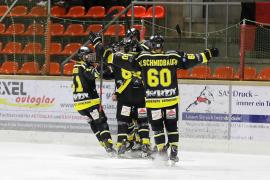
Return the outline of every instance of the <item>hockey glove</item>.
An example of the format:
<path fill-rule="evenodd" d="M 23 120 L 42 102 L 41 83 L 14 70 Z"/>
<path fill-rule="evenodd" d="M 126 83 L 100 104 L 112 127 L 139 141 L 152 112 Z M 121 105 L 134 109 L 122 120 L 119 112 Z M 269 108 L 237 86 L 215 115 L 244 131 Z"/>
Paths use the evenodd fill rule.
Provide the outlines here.
<path fill-rule="evenodd" d="M 219 51 L 218 48 L 212 48 L 210 49 L 206 49 L 204 52 L 206 56 L 206 57 L 208 60 L 212 58 L 213 57 L 217 57 L 219 55 Z"/>
<path fill-rule="evenodd" d="M 103 64 L 103 75 L 109 75 L 113 73 L 113 71 L 111 67 L 112 66 L 109 66 L 105 64 Z M 100 64 L 98 64 L 95 69 L 96 69 L 96 72 L 99 73 L 101 72 L 101 68 Z"/>
<path fill-rule="evenodd" d="M 101 37 L 98 33 L 90 32 L 89 34 L 89 38 L 90 42 L 94 45 L 94 47 L 98 44 L 102 42 L 102 38 Z"/>

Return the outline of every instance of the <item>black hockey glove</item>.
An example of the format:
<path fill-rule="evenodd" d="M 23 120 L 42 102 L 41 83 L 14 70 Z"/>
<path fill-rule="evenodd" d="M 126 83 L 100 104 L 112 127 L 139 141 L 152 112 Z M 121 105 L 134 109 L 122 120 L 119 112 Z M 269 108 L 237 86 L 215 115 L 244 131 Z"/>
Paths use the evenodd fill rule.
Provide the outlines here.
<path fill-rule="evenodd" d="M 204 52 L 206 56 L 206 57 L 208 60 L 212 58 L 213 57 L 217 57 L 219 55 L 219 51 L 218 48 L 212 48 L 210 49 L 206 49 Z"/>
<path fill-rule="evenodd" d="M 103 68 L 104 74 L 109 74 L 109 76 L 112 72 L 113 73 L 112 67 L 105 64 L 104 63 Z"/>
<path fill-rule="evenodd" d="M 101 37 L 98 33 L 90 32 L 89 34 L 89 38 L 90 42 L 94 45 L 94 47 L 98 44 L 102 42 L 102 38 Z"/>

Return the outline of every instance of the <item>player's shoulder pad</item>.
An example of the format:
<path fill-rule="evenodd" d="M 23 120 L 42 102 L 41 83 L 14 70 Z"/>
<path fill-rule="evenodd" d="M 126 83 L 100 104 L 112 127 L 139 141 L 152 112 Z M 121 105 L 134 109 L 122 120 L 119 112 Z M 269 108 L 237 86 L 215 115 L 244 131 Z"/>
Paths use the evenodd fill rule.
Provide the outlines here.
<path fill-rule="evenodd" d="M 151 55 L 152 54 L 148 51 L 142 51 L 137 55 L 137 59 L 138 58 Z"/>
<path fill-rule="evenodd" d="M 169 50 L 164 53 L 167 55 L 174 55 L 180 57 L 181 57 L 181 54 L 177 51 L 173 50 Z"/>
<path fill-rule="evenodd" d="M 120 56 L 134 56 L 134 54 L 132 53 L 125 53 L 120 51 L 116 51 L 118 52 L 114 53 L 115 55 Z"/>
<path fill-rule="evenodd" d="M 143 55 L 149 55 L 151 53 L 148 51 L 142 51 L 138 54 Z"/>
<path fill-rule="evenodd" d="M 81 67 L 85 69 L 86 67 L 86 63 L 83 61 L 77 61 L 75 65 L 73 66 L 76 67 Z"/>

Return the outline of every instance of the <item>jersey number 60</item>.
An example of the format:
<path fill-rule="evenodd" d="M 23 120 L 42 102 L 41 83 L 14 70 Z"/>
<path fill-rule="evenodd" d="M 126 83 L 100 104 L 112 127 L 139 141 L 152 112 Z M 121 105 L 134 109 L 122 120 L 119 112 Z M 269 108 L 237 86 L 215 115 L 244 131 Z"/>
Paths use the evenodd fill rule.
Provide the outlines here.
<path fill-rule="evenodd" d="M 162 69 L 159 71 L 156 69 L 155 69 L 152 68 L 147 71 L 147 84 L 151 87 L 157 87 L 159 84 L 164 87 L 167 87 L 171 85 L 171 72 L 170 70 L 166 68 Z"/>

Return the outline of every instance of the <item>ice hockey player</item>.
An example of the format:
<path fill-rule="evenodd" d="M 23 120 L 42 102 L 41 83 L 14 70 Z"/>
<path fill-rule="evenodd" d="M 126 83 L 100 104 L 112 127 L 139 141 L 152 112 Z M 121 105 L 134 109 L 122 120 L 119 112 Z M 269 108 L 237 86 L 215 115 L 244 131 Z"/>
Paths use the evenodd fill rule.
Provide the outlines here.
<path fill-rule="evenodd" d="M 108 62 L 130 71 L 139 70 L 141 71 L 146 95 L 145 99 L 148 116 L 150 120 L 151 127 L 154 132 L 154 138 L 160 157 L 166 157 L 167 153 L 165 150 L 165 142 L 166 136 L 164 132 L 164 125 L 167 132 L 167 138 L 170 145 L 170 152 L 169 159 L 174 162 L 179 161 L 178 154 L 179 135 L 178 130 L 178 107 L 179 95 L 176 74 L 177 69 L 186 69 L 201 63 L 206 63 L 213 57 L 218 56 L 218 49 L 216 48 L 206 49 L 204 52 L 196 54 L 191 54 L 179 51 L 168 51 L 164 52 L 163 50 L 164 38 L 160 35 L 154 35 L 150 37 L 151 47 L 151 52 L 142 52 L 136 56 L 122 55 L 121 58 L 117 58 L 113 55 L 105 52 L 103 56 L 107 56 Z M 97 51 L 103 51 L 101 40 L 97 37 L 92 37 L 90 32 L 90 38 L 95 45 Z"/>
<path fill-rule="evenodd" d="M 119 156 L 125 156 L 126 151 L 128 151 L 131 147 L 131 150 L 139 150 L 140 147 L 137 141 L 140 140 L 141 148 L 141 157 L 148 157 L 151 153 L 150 141 L 149 134 L 149 128 L 147 115 L 147 111 L 145 107 L 145 94 L 140 72 L 132 71 L 128 71 L 124 69 L 114 66 L 114 71 L 115 81 L 117 89 L 114 95 L 117 100 L 117 112 L 118 130 L 117 147 Z M 142 48 L 140 42 L 140 35 L 139 31 L 134 28 L 127 31 L 126 36 L 122 44 L 124 48 L 125 53 L 128 54 L 135 55 L 142 51 Z M 135 128 L 133 131 L 134 133 L 129 137 L 129 132 L 132 127 Z M 138 126 L 138 131 L 139 139 L 136 135 L 136 131 L 136 126 Z M 114 52 L 117 54 L 122 54 L 124 53 L 118 52 Z"/>
<path fill-rule="evenodd" d="M 113 147 L 113 144 L 107 121 L 107 118 L 104 112 L 100 107 L 100 101 L 98 93 L 97 94 L 95 79 L 99 77 L 99 65 L 96 61 L 95 56 L 91 49 L 85 46 L 81 46 L 79 50 L 77 56 L 78 56 L 78 60 L 74 66 L 73 71 L 73 86 L 72 84 L 73 93 L 74 107 L 80 114 L 89 118 L 88 124 L 89 124 L 93 132 L 96 136 L 101 145 L 102 145 L 109 154 L 114 154 L 115 151 Z M 105 66 L 103 70 L 104 72 L 103 77 L 111 80 L 112 72 L 109 67 Z"/>

